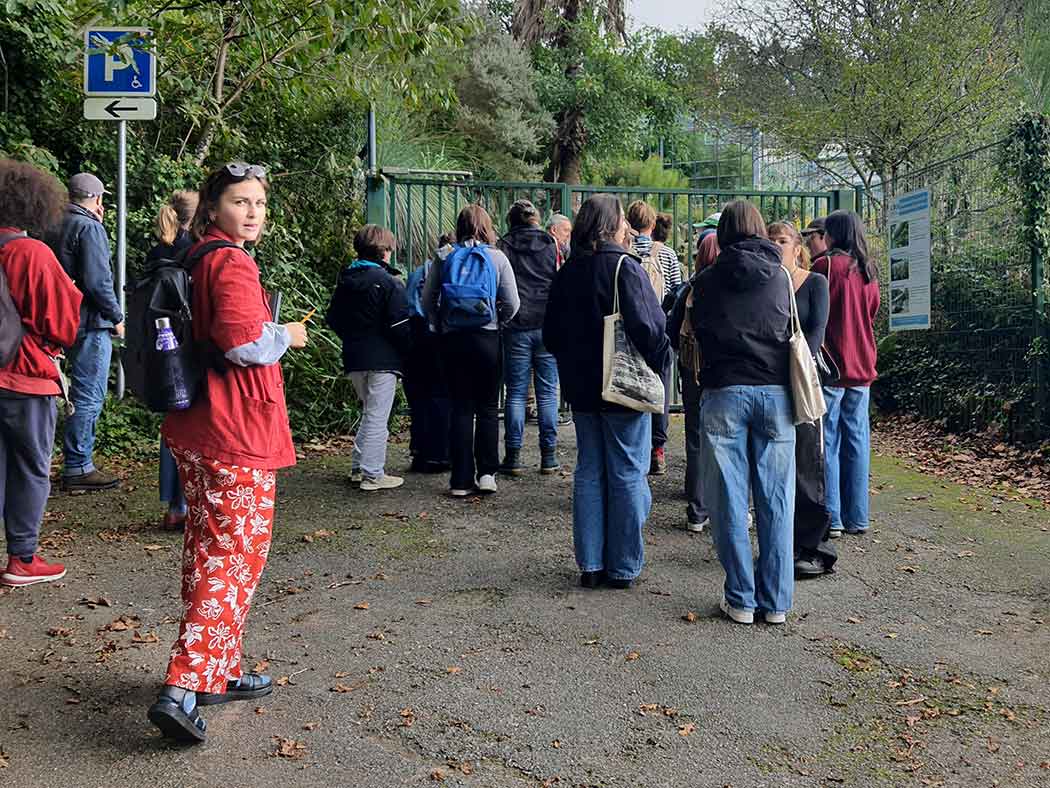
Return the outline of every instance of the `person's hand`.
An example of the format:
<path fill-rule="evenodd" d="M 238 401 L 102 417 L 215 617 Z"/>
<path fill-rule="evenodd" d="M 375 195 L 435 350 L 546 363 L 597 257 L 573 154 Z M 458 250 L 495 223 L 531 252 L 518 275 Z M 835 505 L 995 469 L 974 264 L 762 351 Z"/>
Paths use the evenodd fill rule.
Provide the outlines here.
<path fill-rule="evenodd" d="M 114 325 L 113 332 L 117 337 L 121 338 L 125 338 L 125 323 L 122 321 Z"/>
<path fill-rule="evenodd" d="M 307 329 L 305 323 L 301 322 L 284 323 L 284 328 L 288 331 L 291 338 L 290 348 L 301 348 L 305 347 L 308 341 Z"/>

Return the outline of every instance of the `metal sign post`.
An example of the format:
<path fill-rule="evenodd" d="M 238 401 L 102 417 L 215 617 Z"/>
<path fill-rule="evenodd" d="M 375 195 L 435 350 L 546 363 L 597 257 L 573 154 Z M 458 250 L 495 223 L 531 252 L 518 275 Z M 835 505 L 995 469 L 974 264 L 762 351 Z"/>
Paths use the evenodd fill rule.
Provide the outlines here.
<path fill-rule="evenodd" d="M 156 102 L 153 98 L 156 88 L 156 56 L 150 48 L 151 31 L 145 28 L 111 27 L 85 29 L 84 86 L 84 118 L 91 120 L 118 120 L 117 183 L 117 247 L 115 281 L 122 314 L 126 307 L 126 297 L 127 145 L 127 120 L 153 120 L 156 116 Z M 119 400 L 124 396 L 125 383 L 123 365 L 118 362 L 116 395 Z"/>
<path fill-rule="evenodd" d="M 117 216 L 117 267 L 116 284 L 121 313 L 126 315 L 126 222 L 127 216 L 126 193 L 126 162 L 127 158 L 126 141 L 126 121 L 122 120 L 118 122 L 118 178 L 117 193 L 118 203 Z M 125 380 L 123 364 L 117 363 L 116 394 L 118 399 L 123 399 L 125 388 Z M 125 319 L 125 332 L 128 324 Z"/>

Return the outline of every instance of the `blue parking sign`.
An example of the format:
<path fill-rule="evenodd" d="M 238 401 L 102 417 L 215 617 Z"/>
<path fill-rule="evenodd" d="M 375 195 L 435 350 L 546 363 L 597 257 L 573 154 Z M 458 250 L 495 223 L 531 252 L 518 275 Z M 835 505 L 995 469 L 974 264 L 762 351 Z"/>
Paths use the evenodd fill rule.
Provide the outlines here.
<path fill-rule="evenodd" d="M 86 96 L 153 96 L 156 88 L 156 58 L 152 48 L 151 30 L 143 28 L 113 28 L 89 28 L 85 31 L 84 92 Z"/>

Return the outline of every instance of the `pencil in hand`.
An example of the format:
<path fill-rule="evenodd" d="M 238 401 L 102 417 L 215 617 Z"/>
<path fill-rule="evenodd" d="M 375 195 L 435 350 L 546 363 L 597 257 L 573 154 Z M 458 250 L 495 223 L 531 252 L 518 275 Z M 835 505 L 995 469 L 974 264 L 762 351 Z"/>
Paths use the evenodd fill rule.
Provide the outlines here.
<path fill-rule="evenodd" d="M 314 308 L 303 317 L 300 322 L 305 324 L 306 322 L 310 320 L 317 310 L 318 309 Z"/>

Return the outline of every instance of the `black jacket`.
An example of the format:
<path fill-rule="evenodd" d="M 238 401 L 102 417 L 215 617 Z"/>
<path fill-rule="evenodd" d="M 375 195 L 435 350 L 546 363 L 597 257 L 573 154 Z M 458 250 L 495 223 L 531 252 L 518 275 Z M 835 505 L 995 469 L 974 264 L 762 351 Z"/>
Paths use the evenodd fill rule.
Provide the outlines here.
<path fill-rule="evenodd" d="M 781 254 L 778 246 L 765 239 L 750 238 L 731 245 L 721 251 L 715 264 L 698 275 L 691 319 L 700 344 L 702 363 L 701 375 L 706 388 L 721 388 L 734 385 L 789 385 L 790 280 L 781 267 Z"/>
<path fill-rule="evenodd" d="M 504 328 L 508 331 L 519 331 L 542 329 L 550 289 L 557 271 L 558 252 L 556 242 L 548 233 L 535 226 L 526 226 L 513 229 L 498 242 L 497 246 L 508 258 L 514 272 L 520 301 L 520 308 L 514 318 Z"/>
<path fill-rule="evenodd" d="M 623 407 L 605 402 L 602 398 L 604 317 L 613 312 L 613 281 L 618 260 L 626 254 L 619 276 L 620 309 L 628 336 L 651 368 L 659 374 L 663 371 L 668 351 L 664 314 L 651 285 L 637 258 L 616 244 L 604 243 L 595 251 L 573 249 L 572 256 L 557 273 L 549 296 L 543 330 L 544 345 L 557 359 L 562 394 L 575 410 L 583 412 L 610 411 L 628 411 Z"/>
<path fill-rule="evenodd" d="M 124 320 L 116 294 L 113 275 L 110 265 L 110 244 L 104 227 L 94 215 L 78 204 L 69 204 L 60 227 L 51 233 L 47 240 L 64 269 L 84 295 L 81 307 L 80 330 L 101 329 L 110 329 Z"/>
<path fill-rule="evenodd" d="M 172 244 L 159 243 L 152 248 L 146 255 L 145 262 L 147 266 L 161 259 L 174 260 L 183 250 L 193 246 L 194 240 L 188 231 L 180 228 Z"/>
<path fill-rule="evenodd" d="M 404 284 L 385 267 L 373 263 L 358 261 L 348 266 L 342 271 L 326 315 L 326 323 L 343 341 L 343 364 L 345 372 L 360 371 L 385 371 L 401 373 L 403 369 L 403 358 L 409 351 L 411 344 L 409 316 Z"/>

